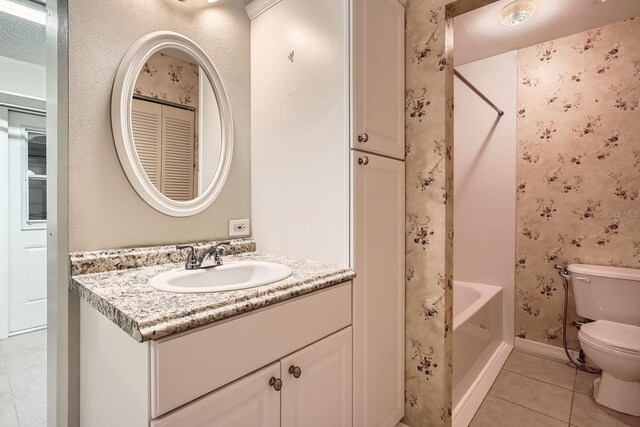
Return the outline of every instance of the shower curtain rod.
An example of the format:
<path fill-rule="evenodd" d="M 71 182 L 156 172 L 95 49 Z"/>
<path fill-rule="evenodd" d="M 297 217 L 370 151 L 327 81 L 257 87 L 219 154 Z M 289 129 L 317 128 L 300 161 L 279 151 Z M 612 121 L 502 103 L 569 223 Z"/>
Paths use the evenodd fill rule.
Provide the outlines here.
<path fill-rule="evenodd" d="M 454 68 L 454 75 L 457 77 L 475 93 L 488 104 L 496 111 L 499 117 L 504 116 L 504 111 L 500 109 L 492 102 L 472 84 Z"/>

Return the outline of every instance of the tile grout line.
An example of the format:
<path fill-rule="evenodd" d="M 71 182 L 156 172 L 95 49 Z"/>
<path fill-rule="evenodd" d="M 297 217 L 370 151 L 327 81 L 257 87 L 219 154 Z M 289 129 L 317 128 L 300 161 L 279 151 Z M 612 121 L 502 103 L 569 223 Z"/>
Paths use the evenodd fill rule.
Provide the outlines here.
<path fill-rule="evenodd" d="M 9 376 L 8 369 L 6 365 L 6 361 L 4 359 L 4 353 L 0 348 L 0 355 L 3 359 L 3 369 L 5 373 L 7 379 L 7 383 L 9 390 L 9 391 L 11 398 L 11 403 L 13 407 L 15 418 L 18 422 L 19 427 L 20 425 L 20 420 L 18 416 L 18 412 L 16 407 L 15 404 L 15 399 L 13 390 Z"/>
<path fill-rule="evenodd" d="M 573 387 L 573 389 L 571 403 L 570 409 L 569 422 L 569 426 L 571 423 L 572 418 L 573 414 L 573 411 L 575 396 L 576 393 L 575 388 L 577 380 L 577 373 L 578 375 L 577 368 L 574 376 Z"/>
<path fill-rule="evenodd" d="M 520 404 L 501 397 L 494 394 L 488 393 L 492 396 L 501 400 L 515 405 L 533 412 L 561 422 L 563 423 L 567 423 L 568 426 L 570 422 L 571 421 L 565 421 L 552 416 L 527 407 Z"/>
<path fill-rule="evenodd" d="M 564 390 L 572 391 L 575 389 L 573 388 L 568 388 L 561 386 L 557 384 L 551 383 L 547 381 L 542 380 L 538 378 L 532 377 L 528 375 L 513 371 L 504 367 L 503 366 L 502 371 L 505 371 L 531 379 L 550 385 L 560 388 Z M 575 378 L 574 380 L 574 385 L 575 383 Z"/>
<path fill-rule="evenodd" d="M 12 386 L 12 382 L 9 375 L 9 369 L 6 364 L 6 360 L 3 360 L 4 369 L 6 374 L 10 393 L 16 419 L 19 427 L 25 426 L 18 412 L 16 405 L 16 401 L 14 391 Z M 18 372 L 27 370 L 44 365 L 46 366 L 46 359 L 45 362 L 30 366 L 24 367 L 13 372 Z M 17 351 L 27 351 L 32 350 L 37 347 L 43 344 L 41 343 L 21 349 Z M 0 347 L 0 353 L 4 359 L 5 352 Z M 46 338 L 45 340 L 45 354 L 46 352 Z M 10 339 L 11 337 L 6 338 Z"/>
<path fill-rule="evenodd" d="M 536 358 L 555 363 L 565 366 L 567 366 L 576 369 L 567 361 L 560 361 L 554 358 L 542 356 L 524 351 L 523 351 L 516 348 L 513 350 L 516 352 Z"/>

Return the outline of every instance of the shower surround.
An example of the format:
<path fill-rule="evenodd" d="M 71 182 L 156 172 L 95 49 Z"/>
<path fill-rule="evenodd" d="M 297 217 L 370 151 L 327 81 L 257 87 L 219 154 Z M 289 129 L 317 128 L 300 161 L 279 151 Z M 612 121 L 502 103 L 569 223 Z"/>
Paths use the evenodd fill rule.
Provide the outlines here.
<path fill-rule="evenodd" d="M 516 333 L 519 337 L 558 346 L 562 345 L 561 318 L 564 294 L 561 280 L 553 264 L 585 263 L 640 268 L 640 119 L 640 18 L 634 18 L 527 48 L 518 51 L 517 186 L 516 281 Z M 569 296 L 569 346 L 578 349 L 574 298 Z"/>

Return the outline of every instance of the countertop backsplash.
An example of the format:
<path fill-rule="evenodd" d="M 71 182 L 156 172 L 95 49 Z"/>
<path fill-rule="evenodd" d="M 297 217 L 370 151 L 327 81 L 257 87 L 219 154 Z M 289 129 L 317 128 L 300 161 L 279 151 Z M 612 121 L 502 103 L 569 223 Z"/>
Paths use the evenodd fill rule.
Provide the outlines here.
<path fill-rule="evenodd" d="M 172 263 L 186 262 L 188 251 L 176 249 L 176 245 L 119 249 L 112 249 L 84 252 L 70 252 L 70 264 L 71 276 L 99 273 L 117 270 L 123 270 Z M 204 242 L 192 243 L 196 251 L 196 255 L 200 257 L 206 249 L 217 243 L 227 241 L 231 244 L 226 249 L 226 255 L 235 255 L 256 251 L 256 242 L 251 238 L 242 238 Z"/>

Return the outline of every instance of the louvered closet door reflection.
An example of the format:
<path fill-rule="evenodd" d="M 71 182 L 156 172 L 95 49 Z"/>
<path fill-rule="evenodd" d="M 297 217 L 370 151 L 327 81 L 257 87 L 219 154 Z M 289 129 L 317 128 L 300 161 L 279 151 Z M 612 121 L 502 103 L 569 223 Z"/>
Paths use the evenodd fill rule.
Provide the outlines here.
<path fill-rule="evenodd" d="M 132 121 L 132 130 L 137 153 L 143 167 L 147 175 L 156 188 L 161 189 L 160 176 L 161 178 L 161 141 L 162 105 L 155 103 L 134 99 L 133 101 L 131 117 Z"/>
<path fill-rule="evenodd" d="M 194 169 L 195 139 L 194 135 L 195 117 L 194 111 L 185 110 L 169 106 L 162 106 L 162 139 L 163 143 L 162 188 L 163 194 L 172 199 L 186 201 L 194 198 Z"/>

